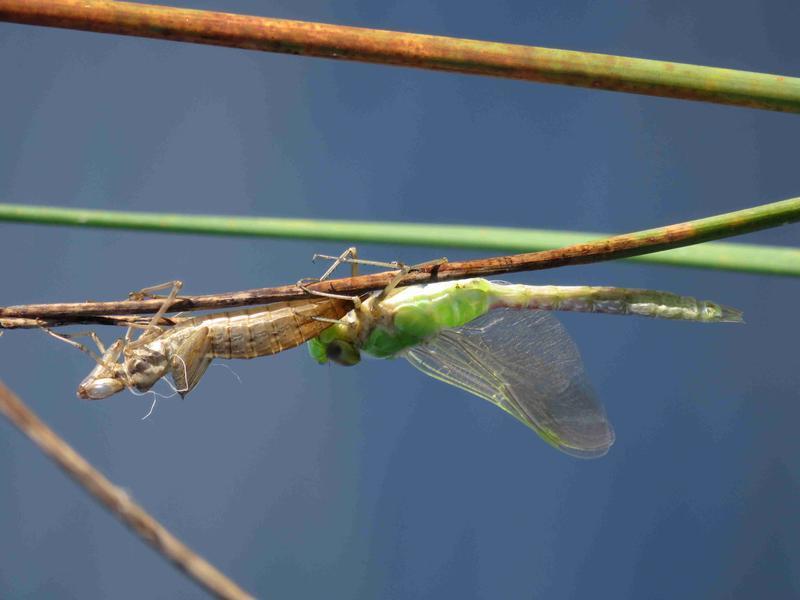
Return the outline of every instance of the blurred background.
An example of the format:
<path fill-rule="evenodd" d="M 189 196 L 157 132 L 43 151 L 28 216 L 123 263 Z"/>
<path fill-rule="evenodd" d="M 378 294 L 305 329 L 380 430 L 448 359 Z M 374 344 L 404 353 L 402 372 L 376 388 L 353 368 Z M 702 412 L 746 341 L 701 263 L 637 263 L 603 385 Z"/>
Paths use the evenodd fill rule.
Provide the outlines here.
<path fill-rule="evenodd" d="M 605 458 L 584 462 L 556 452 L 515 420 L 478 398 L 428 378 L 402 361 L 368 361 L 352 369 L 314 364 L 302 347 L 267 359 L 227 362 L 236 374 L 214 366 L 187 400 L 163 399 L 145 421 L 151 398 L 123 393 L 104 402 L 86 403 L 75 398 L 75 387 L 93 366 L 88 357 L 36 331 L 11 331 L 0 337 L 0 375 L 43 419 L 183 540 L 258 597 L 337 598 L 576 598 L 589 597 L 785 598 L 800 595 L 800 436 L 797 280 L 616 263 L 517 275 L 508 279 L 524 283 L 589 284 L 657 288 L 721 302 L 744 310 L 746 326 L 717 326 L 594 315 L 563 315 L 618 435 Z M 615 232 L 643 229 L 798 196 L 800 117 L 792 115 L 571 88 L 15 25 L 0 23 L 0 202 L 184 213 L 455 223 Z M 792 0 L 680 3 L 658 0 L 461 3 L 456 1 L 319 2 L 193 0 L 173 5 L 643 57 L 797 76 L 798 3 Z M 322 272 L 310 259 L 314 252 L 336 253 L 347 245 L 262 239 L 236 239 L 0 224 L 0 305 L 124 298 L 130 290 L 178 278 L 188 293 L 222 292 L 287 283 Z M 4 598 L 192 598 L 204 593 L 123 528 L 4 420 L 0 430 L 0 595 Z M 366 258 L 415 262 L 446 255 L 452 260 L 480 256 L 478 252 L 374 245 L 359 248 Z M 792 226 L 739 238 L 746 242 L 797 245 L 798 227 Z M 106 342 L 121 332 L 99 328 Z"/>

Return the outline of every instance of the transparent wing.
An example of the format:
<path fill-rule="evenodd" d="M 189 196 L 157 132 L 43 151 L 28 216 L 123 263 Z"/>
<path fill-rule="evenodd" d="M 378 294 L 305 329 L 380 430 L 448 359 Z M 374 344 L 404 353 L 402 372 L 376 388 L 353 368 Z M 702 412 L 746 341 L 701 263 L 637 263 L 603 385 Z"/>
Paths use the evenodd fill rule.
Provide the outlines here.
<path fill-rule="evenodd" d="M 596 398 L 585 376 L 577 348 L 560 323 L 549 312 L 500 309 L 491 312 L 463 327 L 446 330 L 430 341 L 407 350 L 403 355 L 413 366 L 430 376 L 463 389 L 493 403 L 536 431 L 546 442 L 571 455 L 586 458 L 603 456 L 614 441 L 614 433 L 603 408 Z"/>

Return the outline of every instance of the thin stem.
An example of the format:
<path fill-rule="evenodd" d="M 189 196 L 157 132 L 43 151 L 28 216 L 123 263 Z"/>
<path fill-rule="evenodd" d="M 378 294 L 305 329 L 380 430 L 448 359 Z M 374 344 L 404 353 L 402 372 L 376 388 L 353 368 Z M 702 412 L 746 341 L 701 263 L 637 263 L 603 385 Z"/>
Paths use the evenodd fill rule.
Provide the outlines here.
<path fill-rule="evenodd" d="M 531 229 L 435 224 L 391 223 L 351 221 L 237 217 L 217 215 L 195 215 L 112 211 L 10 204 L 0 204 L 0 220 L 28 223 L 213 235 L 267 237 L 337 241 L 347 244 L 364 243 L 466 248 L 512 252 L 529 252 L 573 245 L 606 237 L 596 233 L 567 232 Z M 800 276 L 800 249 L 749 244 L 711 243 L 696 247 L 634 257 L 636 261 L 677 266 L 700 267 L 763 274 Z M 779 223 L 781 218 L 792 220 L 800 203 L 800 197 L 752 209 L 764 214 L 775 212 L 770 218 Z"/>
<path fill-rule="evenodd" d="M 465 73 L 717 103 L 788 112 L 800 112 L 800 79 L 796 78 L 660 61 L 483 41 L 352 27 L 104 0 L 0 0 L 0 19 L 13 22 L 282 53 Z"/>
<path fill-rule="evenodd" d="M 24 434 L 91 495 L 122 521 L 145 542 L 198 584 L 217 597 L 229 599 L 244 599 L 252 597 L 204 559 L 189 548 L 166 529 L 128 496 L 126 492 L 113 484 L 52 430 L 10 390 L 0 380 L 0 411 Z"/>
<path fill-rule="evenodd" d="M 402 285 L 552 268 L 570 265 L 593 263 L 677 248 L 778 226 L 800 220 L 800 197 L 752 208 L 687 222 L 564 247 L 560 249 L 426 266 L 409 273 Z M 108 314 L 120 315 L 156 312 L 163 304 L 162 300 L 44 304 L 0 308 L 0 318 L 54 319 L 79 323 L 84 317 Z M 179 311 L 226 308 L 291 300 L 305 300 L 311 295 L 294 285 L 202 296 L 182 297 L 174 302 L 171 309 Z M 394 276 L 394 271 L 343 279 L 329 280 L 307 286 L 316 291 L 350 296 L 385 287 Z"/>

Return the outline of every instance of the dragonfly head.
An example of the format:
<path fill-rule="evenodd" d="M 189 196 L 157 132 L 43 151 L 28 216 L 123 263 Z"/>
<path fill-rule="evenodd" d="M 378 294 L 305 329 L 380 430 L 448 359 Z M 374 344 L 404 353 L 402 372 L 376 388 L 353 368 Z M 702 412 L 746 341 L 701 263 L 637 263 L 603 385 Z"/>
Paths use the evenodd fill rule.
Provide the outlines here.
<path fill-rule="evenodd" d="M 336 325 L 325 330 L 317 337 L 308 342 L 309 353 L 318 363 L 323 364 L 330 360 L 342 366 L 352 366 L 360 362 L 360 352 L 354 343 L 348 339 L 346 335 L 347 329 L 337 327 Z"/>
<path fill-rule="evenodd" d="M 342 340 L 334 340 L 327 346 L 326 351 L 328 359 L 342 366 L 352 366 L 360 362 L 360 352 L 352 343 Z"/>

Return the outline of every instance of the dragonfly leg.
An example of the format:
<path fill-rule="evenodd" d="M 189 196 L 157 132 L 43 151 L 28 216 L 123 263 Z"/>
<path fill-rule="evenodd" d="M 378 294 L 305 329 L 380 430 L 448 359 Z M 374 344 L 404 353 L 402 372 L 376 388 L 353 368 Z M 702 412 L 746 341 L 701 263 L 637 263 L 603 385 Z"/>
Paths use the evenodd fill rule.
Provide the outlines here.
<path fill-rule="evenodd" d="M 351 277 L 357 276 L 358 272 L 358 265 L 361 261 L 357 259 L 357 247 L 350 247 L 337 257 L 318 254 L 313 255 L 312 261 L 321 258 L 334 261 L 333 263 L 323 274 L 320 278 L 303 278 L 296 283 L 297 287 L 305 292 L 313 295 L 335 299 L 339 299 L 351 301 L 355 308 L 359 308 L 361 304 L 361 299 L 357 296 L 350 296 L 325 292 L 309 289 L 308 286 L 313 283 L 317 283 L 328 279 L 338 266 L 344 263 L 349 263 L 351 266 Z"/>
<path fill-rule="evenodd" d="M 310 289 L 308 286 L 314 283 L 318 283 L 322 279 L 314 278 L 306 278 L 299 280 L 296 284 L 296 286 L 305 292 L 311 295 L 335 299 L 351 301 L 356 309 L 361 306 L 361 299 L 357 296 L 350 296 L 326 292 Z"/>
<path fill-rule="evenodd" d="M 403 263 L 397 261 L 385 262 L 358 258 L 356 247 L 350 247 L 338 257 L 321 254 L 314 254 L 314 260 L 320 258 L 334 261 L 330 268 L 326 271 L 320 280 L 325 280 L 338 266 L 344 263 L 350 264 L 352 270 L 351 277 L 357 276 L 359 265 L 363 265 L 379 267 L 396 270 L 404 267 Z M 412 270 L 430 263 L 422 263 L 409 268 L 413 269 Z M 429 261 L 432 263 L 446 262 L 446 259 L 439 259 L 436 261 Z"/>
<path fill-rule="evenodd" d="M 447 262 L 447 258 L 443 257 L 409 266 L 397 261 L 390 262 L 361 259 L 357 257 L 357 249 L 354 247 L 350 247 L 338 257 L 320 254 L 315 254 L 314 259 L 320 258 L 333 261 L 333 263 L 320 279 L 320 281 L 324 280 L 331 275 L 336 268 L 343 263 L 351 263 L 352 271 L 351 277 L 356 277 L 358 265 L 366 265 L 386 268 L 391 269 L 399 269 L 399 272 L 379 295 L 381 300 L 390 292 L 411 272 L 425 267 L 441 265 Z"/>
<path fill-rule="evenodd" d="M 394 270 L 406 267 L 403 262 L 396 261 L 386 262 L 358 258 L 356 247 L 351 247 L 338 257 L 321 254 L 314 254 L 314 260 L 320 258 L 335 261 L 321 278 L 321 280 L 325 280 L 338 266 L 344 263 L 351 264 L 353 268 L 352 277 L 357 276 L 357 265 L 364 265 L 380 267 Z M 446 263 L 448 258 L 443 257 L 407 267 L 409 271 L 417 270 L 425 267 L 439 265 Z"/>
<path fill-rule="evenodd" d="M 376 297 L 374 301 L 377 304 L 384 300 L 391 291 L 400 284 L 405 277 L 411 272 L 430 266 L 437 266 L 447 262 L 447 257 L 442 257 L 440 258 L 410 266 L 399 263 L 394 263 L 399 266 L 400 270 L 380 293 Z"/>
<path fill-rule="evenodd" d="M 298 287 L 311 294 L 338 299 L 345 299 L 353 301 L 357 309 L 360 304 L 360 300 L 354 297 L 315 291 L 307 288 L 309 284 L 327 279 L 340 264 L 347 263 L 351 265 L 352 277 L 356 276 L 358 264 L 400 270 L 377 296 L 375 302 L 379 303 L 411 272 L 426 267 L 440 265 L 447 262 L 448 258 L 444 257 L 409 266 L 397 261 L 387 262 L 362 259 L 358 258 L 356 247 L 350 247 L 338 257 L 320 254 L 315 254 L 314 259 L 320 258 L 333 261 L 332 264 L 319 280 L 304 279 L 297 283 Z"/>
<path fill-rule="evenodd" d="M 319 258 L 334 261 L 331 265 L 319 279 L 319 281 L 325 281 L 342 263 L 349 263 L 351 266 L 351 277 L 354 277 L 358 275 L 358 266 L 361 261 L 359 261 L 357 248 L 354 246 L 345 250 L 340 256 L 336 257 L 319 254 L 314 254 L 311 261 L 314 262 Z"/>

